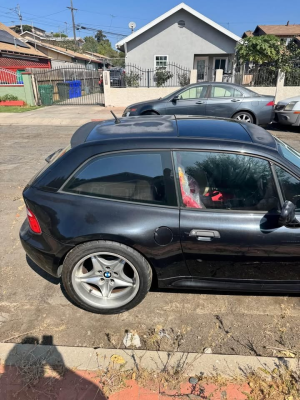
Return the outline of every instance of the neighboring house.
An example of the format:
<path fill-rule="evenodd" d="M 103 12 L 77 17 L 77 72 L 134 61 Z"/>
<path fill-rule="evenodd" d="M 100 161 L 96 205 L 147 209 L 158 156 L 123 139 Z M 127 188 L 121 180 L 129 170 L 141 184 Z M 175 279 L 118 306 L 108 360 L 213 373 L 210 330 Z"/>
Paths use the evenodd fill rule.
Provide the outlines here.
<path fill-rule="evenodd" d="M 37 34 L 34 32 L 25 31 L 19 35 L 23 37 L 23 38 L 36 40 L 47 43 L 57 45 L 61 45 L 65 42 L 74 42 L 74 41 L 73 37 L 61 37 L 63 38 L 58 37 L 54 37 L 50 34 L 41 35 Z M 86 42 L 83 39 L 78 37 L 77 39 L 76 37 L 76 42 L 79 48 L 83 46 L 82 45 Z"/>
<path fill-rule="evenodd" d="M 74 67 L 74 65 L 94 70 L 102 69 L 104 64 L 102 61 L 94 57 L 90 56 L 60 47 L 51 44 L 28 38 L 27 37 L 27 42 L 46 55 L 51 58 L 51 64 L 52 68 L 65 67 Z"/>
<path fill-rule="evenodd" d="M 116 47 L 125 53 L 125 60 L 126 64 L 134 64 L 143 69 L 165 67 L 170 63 L 175 63 L 183 67 L 191 69 L 197 69 L 197 81 L 213 79 L 215 69 L 222 69 L 226 72 L 232 72 L 236 45 L 241 39 L 241 38 L 188 6 L 183 2 L 143 27 L 117 43 Z"/>
<path fill-rule="evenodd" d="M 27 68 L 50 68 L 51 66 L 49 57 L 43 53 L 33 47 L 29 43 L 24 43 L 24 39 L 22 37 L 2 23 L 0 23 L 0 68 L 8 70 L 19 73 L 23 72 Z"/>
<path fill-rule="evenodd" d="M 244 32 L 244 33 L 241 38 L 245 38 L 251 36 L 273 35 L 285 41 L 286 41 L 286 43 L 295 37 L 300 37 L 300 24 L 289 24 L 289 22 L 288 21 L 286 25 L 258 25 L 253 32 L 249 31 Z"/>
<path fill-rule="evenodd" d="M 31 28 L 32 33 L 33 33 L 40 36 L 45 36 L 46 32 L 46 31 L 40 28 L 33 26 Z M 21 26 L 19 25 L 16 25 L 8 27 L 13 30 L 18 32 L 18 34 L 21 30 Z"/>
<path fill-rule="evenodd" d="M 110 64 L 109 59 L 110 61 L 109 57 L 102 55 L 101 54 L 87 51 L 86 51 L 83 53 L 90 57 L 92 57 L 102 61 L 103 63 L 105 62 L 106 64 Z"/>

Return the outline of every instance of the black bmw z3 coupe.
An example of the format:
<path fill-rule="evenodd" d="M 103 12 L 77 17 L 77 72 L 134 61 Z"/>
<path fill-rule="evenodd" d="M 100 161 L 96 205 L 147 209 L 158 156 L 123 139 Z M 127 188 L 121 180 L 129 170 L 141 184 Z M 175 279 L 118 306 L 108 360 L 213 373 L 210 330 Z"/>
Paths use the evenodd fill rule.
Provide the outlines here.
<path fill-rule="evenodd" d="M 300 293 L 300 154 L 258 126 L 237 121 L 210 118 L 175 116 L 143 116 L 88 123 L 75 132 L 68 147 L 48 157 L 48 164 L 28 183 L 23 193 L 28 215 L 20 231 L 21 242 L 27 254 L 38 266 L 54 276 L 61 277 L 65 290 L 74 303 L 91 312 L 109 314 L 127 311 L 142 302 L 154 281 L 160 288 L 215 290 L 234 290 Z"/>

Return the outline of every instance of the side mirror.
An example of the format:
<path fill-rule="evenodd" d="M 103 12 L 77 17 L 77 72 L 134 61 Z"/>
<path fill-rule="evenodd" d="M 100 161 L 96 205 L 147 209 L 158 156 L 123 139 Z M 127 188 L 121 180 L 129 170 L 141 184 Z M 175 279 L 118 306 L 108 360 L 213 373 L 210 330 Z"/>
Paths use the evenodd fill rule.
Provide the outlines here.
<path fill-rule="evenodd" d="M 278 221 L 280 226 L 286 226 L 291 223 L 295 221 L 295 212 L 296 206 L 290 201 L 285 201 L 282 208 L 280 216 Z"/>
<path fill-rule="evenodd" d="M 172 98 L 172 102 L 175 102 L 179 100 L 179 98 L 180 100 L 179 95 L 177 95 Z"/>

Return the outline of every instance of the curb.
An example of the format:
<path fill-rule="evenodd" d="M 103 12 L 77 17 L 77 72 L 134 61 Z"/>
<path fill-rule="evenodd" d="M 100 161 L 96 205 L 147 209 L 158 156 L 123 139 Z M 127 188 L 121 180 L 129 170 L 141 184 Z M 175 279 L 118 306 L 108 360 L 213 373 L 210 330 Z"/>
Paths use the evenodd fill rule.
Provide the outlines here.
<path fill-rule="evenodd" d="M 294 371 L 298 369 L 298 360 L 290 358 L 260 357 L 250 356 L 222 355 L 177 352 L 171 353 L 160 351 L 132 350 L 72 347 L 43 345 L 5 343 L 0 343 L 0 364 L 11 365 L 20 365 L 20 363 L 28 354 L 44 358 L 46 363 L 50 365 L 64 364 L 66 368 L 91 371 L 106 368 L 109 364 L 113 355 L 121 356 L 126 362 L 124 369 L 131 369 L 137 365 L 152 372 L 157 371 L 161 371 L 167 365 L 171 367 L 180 365 L 184 367 L 187 375 L 199 375 L 202 371 L 206 376 L 218 374 L 225 377 L 244 376 L 251 372 L 261 368 L 272 370 L 281 366 L 287 367 Z"/>

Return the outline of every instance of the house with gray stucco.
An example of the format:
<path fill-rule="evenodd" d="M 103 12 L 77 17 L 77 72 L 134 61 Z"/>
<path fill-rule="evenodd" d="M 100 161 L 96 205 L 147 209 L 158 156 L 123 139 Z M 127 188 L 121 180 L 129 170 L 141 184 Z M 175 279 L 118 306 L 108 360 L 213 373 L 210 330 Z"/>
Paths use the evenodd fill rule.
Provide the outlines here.
<path fill-rule="evenodd" d="M 241 38 L 198 12 L 185 4 L 181 3 L 162 15 L 117 43 L 116 47 L 120 50 L 125 52 L 126 64 L 134 64 L 142 69 L 154 69 L 175 63 L 185 68 L 197 70 L 197 80 L 200 81 L 213 79 L 215 69 L 222 69 L 226 73 L 231 73 L 233 69 L 233 63 L 236 45 L 241 39 Z"/>

